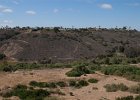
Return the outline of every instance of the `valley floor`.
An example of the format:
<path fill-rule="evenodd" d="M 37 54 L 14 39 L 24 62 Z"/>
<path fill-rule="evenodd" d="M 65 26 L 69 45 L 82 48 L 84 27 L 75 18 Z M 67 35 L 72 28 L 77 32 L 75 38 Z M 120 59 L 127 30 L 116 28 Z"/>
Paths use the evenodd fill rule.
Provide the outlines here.
<path fill-rule="evenodd" d="M 139 83 L 137 82 L 130 81 L 124 78 L 120 77 L 112 76 L 108 76 L 104 75 L 99 72 L 97 72 L 94 74 L 84 75 L 80 77 L 76 78 L 71 78 L 66 76 L 65 73 L 72 69 L 68 68 L 65 68 L 63 69 L 46 69 L 40 70 L 22 71 L 18 71 L 11 73 L 7 73 L 1 72 L 0 75 L 0 91 L 3 91 L 10 87 L 13 87 L 19 84 L 23 84 L 28 85 L 30 81 L 44 82 L 57 81 L 66 81 L 72 79 L 87 79 L 85 80 L 92 78 L 98 79 L 100 81 L 97 83 L 90 83 L 88 86 L 78 89 L 71 87 L 65 87 L 61 88 L 61 91 L 65 93 L 67 95 L 62 96 L 58 96 L 59 98 L 63 98 L 62 100 L 64 99 L 69 100 L 115 100 L 116 97 L 126 96 L 133 95 L 135 96 L 136 95 L 128 92 L 120 92 L 122 91 L 114 92 L 106 92 L 104 85 L 109 84 L 116 83 L 114 84 L 122 83 L 128 86 L 138 85 L 137 84 Z M 70 95 L 70 92 L 74 93 L 73 94 L 73 96 Z M 15 100 L 16 99 L 14 96 L 13 100 Z M 0 97 L 1 100 L 3 98 L 1 97 Z M 17 99 L 18 100 L 18 97 Z"/>

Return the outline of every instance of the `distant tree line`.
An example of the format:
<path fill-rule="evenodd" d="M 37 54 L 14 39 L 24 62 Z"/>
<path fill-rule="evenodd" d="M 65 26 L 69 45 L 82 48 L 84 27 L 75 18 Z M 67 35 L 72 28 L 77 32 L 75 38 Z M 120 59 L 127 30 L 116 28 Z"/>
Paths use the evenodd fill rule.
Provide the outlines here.
<path fill-rule="evenodd" d="M 43 29 L 50 30 L 54 30 L 54 32 L 57 32 L 55 33 L 62 31 L 60 30 L 65 31 L 73 31 L 84 32 L 95 31 L 99 30 L 103 30 L 110 31 L 108 30 L 115 31 L 126 31 L 137 32 L 137 30 L 135 29 L 131 29 L 131 27 L 127 27 L 125 26 L 121 28 L 116 27 L 114 28 L 101 28 L 101 26 L 97 27 L 93 27 L 83 28 L 73 28 L 75 27 L 69 28 L 65 28 L 61 26 L 59 27 L 32 27 L 28 26 L 24 27 L 17 26 L 12 28 L 13 27 L 6 26 L 2 26 L 0 29 L 1 31 L 1 29 L 10 30 L 12 29 L 17 30 L 27 30 L 31 29 L 32 31 L 45 30 Z"/>

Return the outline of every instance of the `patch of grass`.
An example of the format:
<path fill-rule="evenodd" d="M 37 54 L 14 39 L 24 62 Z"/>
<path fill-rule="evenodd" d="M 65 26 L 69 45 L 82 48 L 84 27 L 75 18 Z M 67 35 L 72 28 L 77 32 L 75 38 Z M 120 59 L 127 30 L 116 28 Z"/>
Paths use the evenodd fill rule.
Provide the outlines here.
<path fill-rule="evenodd" d="M 118 83 L 118 87 L 120 91 L 127 91 L 129 88 L 125 85 L 123 83 L 120 83 L 119 85 Z"/>
<path fill-rule="evenodd" d="M 70 80 L 69 82 L 69 86 L 73 86 L 72 87 L 76 86 L 77 81 L 75 80 Z"/>
<path fill-rule="evenodd" d="M 6 56 L 5 54 L 1 53 L 0 54 L 0 60 L 4 59 Z"/>
<path fill-rule="evenodd" d="M 55 63 L 53 64 L 46 64 L 46 67 L 49 68 L 71 68 L 73 66 L 69 63 Z"/>
<path fill-rule="evenodd" d="M 51 82 L 49 83 L 48 83 L 46 87 L 53 88 L 57 88 L 57 86 L 55 82 Z"/>
<path fill-rule="evenodd" d="M 70 71 L 66 73 L 67 76 L 72 77 L 78 77 L 82 75 L 87 74 L 94 73 L 94 71 L 89 69 L 87 66 L 79 65 L 81 66 L 78 66 L 74 68 Z"/>
<path fill-rule="evenodd" d="M 138 96 L 137 97 L 136 95 L 135 100 L 140 100 L 140 95 Z"/>
<path fill-rule="evenodd" d="M 108 92 L 115 92 L 120 90 L 121 91 L 127 91 L 129 88 L 125 85 L 123 83 L 119 84 L 115 85 L 117 84 L 108 84 L 103 87 L 107 89 L 105 90 Z"/>
<path fill-rule="evenodd" d="M 87 81 L 90 83 L 97 83 L 99 81 L 96 79 L 92 78 Z"/>
<path fill-rule="evenodd" d="M 140 84 L 139 84 L 135 86 L 131 86 L 129 89 L 129 92 L 137 94 L 140 94 Z"/>
<path fill-rule="evenodd" d="M 129 96 L 125 97 L 119 97 L 115 100 L 134 100 L 134 97 L 132 96 Z"/>
<path fill-rule="evenodd" d="M 62 100 L 57 97 L 47 97 L 43 99 L 46 100 Z"/>
<path fill-rule="evenodd" d="M 130 92 L 136 94 L 140 94 L 140 84 L 134 86 L 128 87 L 122 83 L 120 84 L 108 84 L 103 87 L 106 88 L 107 93 L 108 92 L 115 92 L 120 90 L 121 91 L 125 91 Z"/>
<path fill-rule="evenodd" d="M 121 97 L 116 98 L 116 100 L 140 100 L 140 95 L 139 95 L 135 97 L 131 96 Z"/>
<path fill-rule="evenodd" d="M 81 86 L 88 86 L 89 85 L 87 81 L 83 80 L 79 80 L 81 81 L 78 81 L 78 84 Z"/>
<path fill-rule="evenodd" d="M 32 81 L 28 84 L 34 87 L 47 88 L 57 88 L 57 86 L 55 82 L 47 82 L 49 83 L 45 82 L 40 82 Z"/>
<path fill-rule="evenodd" d="M 61 99 L 54 98 L 50 96 L 51 94 L 64 95 L 66 94 L 64 93 L 59 90 L 58 89 L 54 91 L 55 90 L 49 90 L 49 91 L 46 89 L 41 89 L 43 88 L 37 89 L 36 90 L 33 86 L 32 88 L 25 85 L 20 85 L 20 84 L 16 86 L 13 88 L 9 90 L 11 91 L 7 91 L 5 92 L 0 94 L 2 97 L 7 98 L 14 96 L 16 96 L 20 98 L 20 100 L 59 100 Z M 33 82 L 32 80 L 31 84 L 35 86 L 36 86 L 37 82 Z"/>
<path fill-rule="evenodd" d="M 88 86 L 90 84 L 85 80 L 70 80 L 69 82 L 69 86 L 77 88 L 82 88 L 80 87 Z"/>
<path fill-rule="evenodd" d="M 110 84 L 112 85 L 108 84 L 103 87 L 107 89 L 105 90 L 108 92 L 116 92 L 118 89 L 116 84 Z"/>
<path fill-rule="evenodd" d="M 102 72 L 106 75 L 114 75 L 121 76 L 133 81 L 140 81 L 140 68 L 134 66 L 126 65 L 111 65 L 103 67 L 102 66 L 101 72 Z"/>
<path fill-rule="evenodd" d="M 57 82 L 56 81 L 56 85 L 57 85 L 61 87 L 66 87 L 67 85 L 65 82 L 61 81 Z"/>
<path fill-rule="evenodd" d="M 46 90 L 40 89 L 34 89 L 32 90 L 28 89 L 28 87 L 24 85 L 18 85 L 14 88 L 12 88 L 14 89 L 10 91 L 12 92 L 6 92 L 8 93 L 4 95 L 7 95 L 2 97 L 6 97 L 17 96 L 22 100 L 44 100 L 42 99 L 50 95 L 50 92 Z"/>
<path fill-rule="evenodd" d="M 20 70 L 25 69 L 23 70 L 29 69 L 27 70 L 34 69 L 39 69 L 44 68 L 44 65 L 39 64 L 35 63 L 16 63 L 12 64 L 7 62 L 4 62 L 0 64 L 0 71 L 9 72 L 13 72 L 17 70 Z"/>
<path fill-rule="evenodd" d="M 28 84 L 32 86 L 34 86 L 32 87 L 38 86 L 38 82 L 34 81 L 32 81 Z"/>

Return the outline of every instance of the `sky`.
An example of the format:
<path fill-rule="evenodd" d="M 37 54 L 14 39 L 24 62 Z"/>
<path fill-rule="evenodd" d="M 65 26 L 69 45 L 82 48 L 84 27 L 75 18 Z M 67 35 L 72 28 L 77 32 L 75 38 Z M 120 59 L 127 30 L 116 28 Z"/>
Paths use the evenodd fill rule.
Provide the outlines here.
<path fill-rule="evenodd" d="M 17 26 L 29 26 L 34 27 L 38 26 L 51 27 L 57 26 L 68 27 L 98 27 L 100 26 L 104 28 L 108 28 L 121 27 L 125 26 L 133 28 L 140 30 L 140 0 L 0 0 L 0 26 L 4 26 L 7 25 L 12 27 Z"/>

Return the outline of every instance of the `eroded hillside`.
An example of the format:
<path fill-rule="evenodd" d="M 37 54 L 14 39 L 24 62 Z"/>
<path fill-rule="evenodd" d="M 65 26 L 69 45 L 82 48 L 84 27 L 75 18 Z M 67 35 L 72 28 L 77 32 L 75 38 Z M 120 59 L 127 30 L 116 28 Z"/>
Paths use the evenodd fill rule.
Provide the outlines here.
<path fill-rule="evenodd" d="M 84 58 L 82 59 L 95 58 L 96 56 L 103 55 L 109 55 L 117 51 L 124 53 L 127 56 L 139 56 L 140 54 L 140 32 L 135 31 L 121 30 L 111 30 L 105 29 L 107 30 L 101 29 L 96 30 L 94 29 L 71 29 L 69 30 L 65 29 L 61 30 L 51 29 L 40 29 L 36 30 L 30 29 L 23 30 L 19 29 L 11 29 L 5 30 L 7 29 L 1 29 L 0 34 L 0 40 L 1 38 L 0 47 L 0 52 L 2 52 L 9 58 L 19 60 L 32 61 L 36 61 L 46 59 L 50 59 L 53 61 L 63 61 L 79 59 Z"/>

